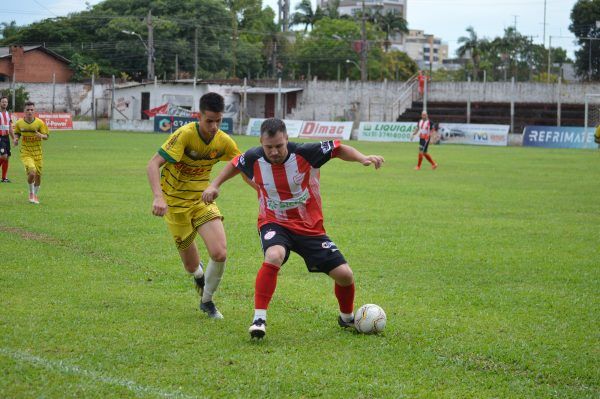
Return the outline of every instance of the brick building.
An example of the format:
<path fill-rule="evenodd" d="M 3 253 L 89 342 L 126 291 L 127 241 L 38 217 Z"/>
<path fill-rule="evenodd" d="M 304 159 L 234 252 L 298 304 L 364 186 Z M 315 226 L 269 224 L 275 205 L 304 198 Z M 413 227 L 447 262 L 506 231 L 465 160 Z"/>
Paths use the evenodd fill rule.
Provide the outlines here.
<path fill-rule="evenodd" d="M 69 66 L 70 61 L 56 53 L 40 45 L 35 46 L 20 46 L 0 47 L 0 81 L 13 81 L 13 75 L 16 82 L 33 83 L 48 83 L 53 81 L 53 74 L 55 74 L 57 83 L 64 83 L 68 82 L 74 73 Z"/>

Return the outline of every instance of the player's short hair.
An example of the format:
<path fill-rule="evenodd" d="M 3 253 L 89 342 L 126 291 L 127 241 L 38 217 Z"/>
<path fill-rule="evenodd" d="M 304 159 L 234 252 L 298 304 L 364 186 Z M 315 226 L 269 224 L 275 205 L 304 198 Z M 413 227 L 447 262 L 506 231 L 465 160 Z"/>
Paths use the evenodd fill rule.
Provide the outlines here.
<path fill-rule="evenodd" d="M 225 107 L 224 98 L 219 94 L 214 92 L 210 92 L 203 95 L 200 99 L 200 111 L 203 112 L 207 111 L 216 112 L 220 112 L 220 113 L 224 112 Z"/>
<path fill-rule="evenodd" d="M 1 95 L 0 97 L 0 101 L 3 99 L 7 99 L 8 101 L 8 97 L 5 95 Z"/>
<path fill-rule="evenodd" d="M 269 118 L 262 122 L 260 129 L 261 136 L 266 135 L 270 137 L 274 137 L 278 132 L 282 132 L 287 134 L 287 129 L 285 124 L 283 120 L 276 118 Z"/>
<path fill-rule="evenodd" d="M 35 104 L 33 102 L 29 101 L 27 103 L 26 101 L 24 105 L 25 107 L 30 106 L 35 106 Z"/>

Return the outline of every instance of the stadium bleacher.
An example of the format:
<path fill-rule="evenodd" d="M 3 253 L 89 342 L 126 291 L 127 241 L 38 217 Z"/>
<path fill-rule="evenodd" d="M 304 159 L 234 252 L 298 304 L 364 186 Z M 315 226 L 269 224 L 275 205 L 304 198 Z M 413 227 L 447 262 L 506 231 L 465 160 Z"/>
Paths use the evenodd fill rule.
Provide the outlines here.
<path fill-rule="evenodd" d="M 515 103 L 514 133 L 521 133 L 524 127 L 528 125 L 557 126 L 557 103 Z M 497 124 L 510 125 L 510 103 L 492 103 L 472 102 L 471 107 L 471 124 Z M 467 102 L 428 102 L 427 108 L 430 119 L 438 123 L 467 123 Z M 584 126 L 584 104 L 561 104 L 561 126 Z M 419 121 L 423 105 L 422 101 L 415 101 L 396 121 Z"/>

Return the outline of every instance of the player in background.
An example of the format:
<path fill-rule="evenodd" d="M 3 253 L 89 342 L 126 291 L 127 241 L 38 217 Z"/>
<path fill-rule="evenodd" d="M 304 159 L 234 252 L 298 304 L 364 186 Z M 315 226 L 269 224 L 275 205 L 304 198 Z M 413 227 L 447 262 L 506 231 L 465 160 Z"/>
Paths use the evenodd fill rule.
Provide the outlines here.
<path fill-rule="evenodd" d="M 8 111 L 8 97 L 2 95 L 0 98 L 0 156 L 1 178 L 0 182 L 5 183 L 10 183 L 10 179 L 8 179 L 7 174 L 9 163 L 9 158 L 11 155 L 11 141 L 14 141 L 15 137 L 13 133 L 12 120 L 9 112 Z"/>
<path fill-rule="evenodd" d="M 334 290 L 339 306 L 338 324 L 343 327 L 353 327 L 354 318 L 353 313 L 355 289 L 353 273 L 341 252 L 326 234 L 324 227 L 320 190 L 320 167 L 333 158 L 360 163 L 366 166 L 373 165 L 377 169 L 381 167 L 384 161 L 383 157 L 376 155 L 364 155 L 359 151 L 336 140 L 301 144 L 289 142 L 286 127 L 282 120 L 274 118 L 263 121 L 261 126 L 260 147 L 252 148 L 226 165 L 222 171 L 205 190 L 201 198 L 208 204 L 218 198 L 220 185 L 241 172 L 257 189 L 259 205 L 258 226 L 265 259 L 257 274 L 255 285 L 255 313 L 249 332 L 252 338 L 263 338 L 266 333 L 267 308 L 276 288 L 278 271 L 287 260 L 291 250 L 303 258 L 309 271 L 326 273 L 335 281 Z"/>
<path fill-rule="evenodd" d="M 432 169 L 436 169 L 438 165 L 427 152 L 431 140 L 431 136 L 434 131 L 434 123 L 429 119 L 426 111 L 422 111 L 421 118 L 417 124 L 413 133 L 411 139 L 419 132 L 419 148 L 418 163 L 414 170 L 420 170 L 423 158 L 424 156 L 431 164 Z"/>
<path fill-rule="evenodd" d="M 207 186 L 213 165 L 220 161 L 229 161 L 241 153 L 236 144 L 226 133 L 219 129 L 222 121 L 225 106 L 223 97 L 216 93 L 207 93 L 200 98 L 200 119 L 179 128 L 168 138 L 148 163 L 147 174 L 154 198 L 152 206 L 152 213 L 157 216 L 163 216 L 172 235 L 186 271 L 193 276 L 198 291 L 201 297 L 200 309 L 213 319 L 224 318 L 213 302 L 213 296 L 223 276 L 226 259 L 226 237 L 220 211 L 215 204 L 205 204 L 200 197 Z M 201 235 L 207 250 L 209 259 L 205 271 L 194 240 L 197 234 Z"/>
<path fill-rule="evenodd" d="M 29 202 L 35 204 L 39 204 L 38 194 L 40 188 L 43 164 L 42 140 L 47 140 L 49 137 L 49 132 L 45 123 L 40 119 L 34 116 L 35 106 L 33 102 L 26 102 L 24 110 L 25 114 L 24 118 L 17 120 L 14 130 L 15 138 L 15 145 L 18 145 L 19 139 L 21 139 L 20 156 L 27 175 L 27 180 L 29 187 Z"/>

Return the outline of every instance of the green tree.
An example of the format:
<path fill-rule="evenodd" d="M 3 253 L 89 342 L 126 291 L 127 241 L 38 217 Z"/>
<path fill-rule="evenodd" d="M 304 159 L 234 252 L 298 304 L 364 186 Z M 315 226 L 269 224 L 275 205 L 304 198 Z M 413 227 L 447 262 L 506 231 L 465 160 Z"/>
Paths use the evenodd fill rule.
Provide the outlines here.
<path fill-rule="evenodd" d="M 13 20 L 9 22 L 4 22 L 0 23 L 0 37 L 5 40 L 9 39 L 17 34 L 20 28 L 20 27 L 16 25 L 16 21 Z"/>
<path fill-rule="evenodd" d="M 478 38 L 477 34 L 472 26 L 468 26 L 466 30 L 469 34 L 468 36 L 462 36 L 458 38 L 458 43 L 463 44 L 457 49 L 457 53 L 461 58 L 468 54 L 471 59 L 473 68 L 473 75 L 476 81 L 478 79 L 480 66 L 481 54 L 481 47 L 484 41 Z"/>
<path fill-rule="evenodd" d="M 600 19 L 600 0 L 578 0 L 573 7 L 571 13 L 571 24 L 569 28 L 578 39 L 580 47 L 575 53 L 575 65 L 578 76 L 582 77 L 586 77 L 590 80 L 600 80 L 600 27 L 596 24 Z"/>
<path fill-rule="evenodd" d="M 105 0 L 81 12 L 64 17 L 44 20 L 19 29 L 15 35 L 2 40 L 2 44 L 21 43 L 43 43 L 49 48 L 69 59 L 76 53 L 90 58 L 98 65 L 102 74 L 109 75 L 125 72 L 138 81 L 146 76 L 146 50 L 138 37 L 122 33 L 123 30 L 138 32 L 146 43 L 148 29 L 144 20 L 151 7 L 153 17 L 156 76 L 172 75 L 175 68 L 175 55 L 178 54 L 180 70 L 194 71 L 194 36 L 197 28 L 198 33 L 199 77 L 210 77 L 217 74 L 229 74 L 232 65 L 231 54 L 231 20 L 229 12 L 222 0 L 191 0 L 183 2 L 175 0 Z"/>
<path fill-rule="evenodd" d="M 384 48 L 387 53 L 390 43 L 390 35 L 396 33 L 408 33 L 408 25 L 407 21 L 403 18 L 401 14 L 395 10 L 389 10 L 383 14 L 379 13 L 375 22 L 379 27 L 385 34 Z"/>
<path fill-rule="evenodd" d="M 15 108 L 12 112 L 24 112 L 24 105 L 29 99 L 29 94 L 26 90 L 24 86 L 17 86 L 14 92 L 15 98 Z M 0 95 L 8 97 L 9 108 L 13 102 L 13 91 L 9 88 L 0 90 Z"/>
<path fill-rule="evenodd" d="M 295 12 L 292 16 L 290 25 L 304 25 L 304 32 L 307 31 L 309 26 L 313 28 L 317 21 L 318 21 L 324 17 L 324 13 L 322 9 L 318 6 L 313 11 L 312 5 L 310 0 L 302 0 L 296 7 L 297 12 Z"/>
<path fill-rule="evenodd" d="M 361 37 L 360 24 L 348 19 L 337 19 L 323 18 L 317 22 L 309 34 L 298 33 L 295 48 L 294 65 L 304 74 L 308 74 L 309 67 L 311 75 L 317 76 L 321 79 L 332 80 L 337 79 L 339 70 L 341 77 L 347 76 L 354 80 L 360 79 L 360 70 L 357 66 L 360 60 L 360 55 L 353 46 Z M 391 51 L 385 54 L 380 45 L 384 34 L 370 23 L 367 23 L 367 38 L 369 42 L 369 47 L 367 63 L 368 75 L 370 79 L 396 78 L 405 79 L 417 72 L 417 65 L 405 53 L 398 51 Z"/>

